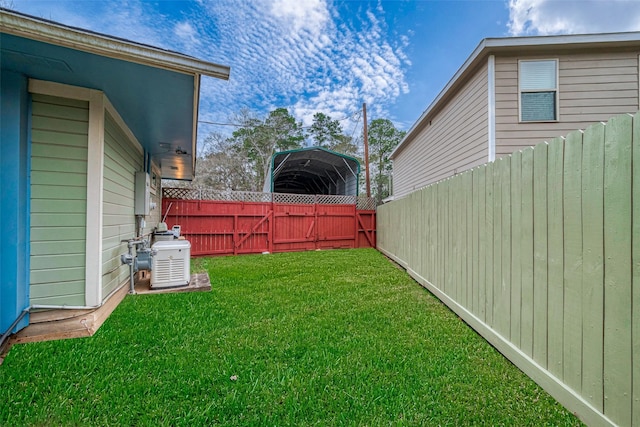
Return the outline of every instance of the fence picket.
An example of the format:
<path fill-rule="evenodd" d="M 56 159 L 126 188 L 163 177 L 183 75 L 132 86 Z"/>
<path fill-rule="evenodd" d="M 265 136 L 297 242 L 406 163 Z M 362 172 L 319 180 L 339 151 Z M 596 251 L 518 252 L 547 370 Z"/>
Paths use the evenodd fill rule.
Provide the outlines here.
<path fill-rule="evenodd" d="M 425 208 L 424 202 L 425 194 L 424 189 L 418 192 L 418 199 L 415 204 L 419 207 L 419 214 L 416 225 L 417 227 L 415 231 L 417 238 L 416 244 L 418 253 L 416 266 L 418 273 L 424 277 L 426 236 L 426 226 L 425 226 L 428 213 Z"/>
<path fill-rule="evenodd" d="M 502 193 L 501 169 L 504 159 L 500 158 L 493 163 L 493 234 L 493 245 L 492 249 L 493 257 L 492 286 L 491 313 L 491 319 L 493 327 L 503 333 L 504 331 L 500 324 L 499 315 L 502 308 L 500 305 L 500 297 L 502 266 Z"/>
<path fill-rule="evenodd" d="M 585 398 L 600 411 L 604 411 L 603 380 L 603 325 L 604 297 L 603 290 L 604 274 L 603 265 L 604 261 L 603 252 L 604 245 L 603 238 L 603 200 L 604 137 L 605 127 L 602 123 L 586 128 L 583 139 L 582 178 L 582 206 L 583 220 L 582 224 L 583 244 L 583 301 L 582 311 L 583 315 L 582 346 L 583 363 L 582 376 L 582 391 Z"/>
<path fill-rule="evenodd" d="M 563 188 L 564 142 L 562 138 L 557 138 L 550 142 L 548 149 L 548 254 L 548 311 L 549 315 L 548 328 L 548 370 L 558 378 L 563 378 L 563 325 L 564 319 L 563 315 L 564 293 L 564 245 L 563 222 Z"/>
<path fill-rule="evenodd" d="M 604 290 L 605 294 L 604 353 L 604 392 L 605 398 L 604 413 L 619 425 L 631 425 L 632 365 L 631 324 L 631 231 L 631 140 L 632 118 L 628 116 L 619 116 L 611 119 L 605 129 L 604 212 L 605 275 Z"/>
<path fill-rule="evenodd" d="M 447 178 L 445 186 L 446 190 L 445 209 L 446 209 L 445 220 L 445 268 L 444 272 L 445 278 L 444 289 L 447 294 L 451 294 L 453 290 L 453 286 L 452 286 L 454 271 L 453 272 L 454 264 L 452 237 L 452 231 L 451 226 L 453 225 L 454 221 L 452 217 L 453 207 L 453 201 L 451 185 L 451 178 Z"/>
<path fill-rule="evenodd" d="M 410 217 L 409 212 L 410 210 L 409 205 L 410 207 L 409 198 L 404 198 L 402 205 L 402 218 L 401 222 L 402 226 L 402 241 L 407 243 L 401 246 L 400 248 L 402 255 L 402 259 L 408 261 L 408 255 L 410 251 L 411 246 L 411 242 L 410 237 L 411 236 L 410 229 L 410 222 L 409 224 Z"/>
<path fill-rule="evenodd" d="M 487 186 L 486 180 L 487 170 L 486 165 L 478 168 L 479 178 L 479 184 L 477 193 L 479 200 L 479 217 L 478 226 L 479 236 L 478 259 L 478 268 L 479 274 L 478 285 L 479 289 L 478 310 L 478 316 L 481 320 L 486 321 L 486 261 L 487 257 L 486 246 L 487 238 L 486 215 L 486 194 L 485 190 Z"/>
<path fill-rule="evenodd" d="M 522 221 L 521 217 L 522 207 L 522 152 L 515 152 L 511 158 L 511 207 L 512 229 L 512 246 L 511 269 L 511 304 L 510 313 L 511 317 L 510 322 L 511 342 L 517 347 L 521 346 L 520 338 L 521 332 L 522 279 L 521 252 L 520 248 L 522 232 Z"/>
<path fill-rule="evenodd" d="M 444 219 L 445 223 L 445 236 L 444 234 L 445 252 L 444 263 L 445 267 L 443 273 L 445 278 L 442 290 L 443 289 L 447 293 L 451 293 L 453 287 L 452 284 L 452 279 L 454 272 L 453 257 L 452 232 L 451 228 L 452 224 L 453 199 L 451 195 L 451 178 L 449 178 L 444 182 L 445 192 L 445 199 L 444 201 L 445 215 Z"/>
<path fill-rule="evenodd" d="M 633 124 L 633 143 L 632 148 L 633 160 L 633 166 L 632 173 L 633 179 L 632 188 L 633 200 L 632 213 L 633 211 L 632 222 L 633 226 L 632 233 L 632 264 L 633 268 L 632 275 L 632 317 L 631 321 L 632 329 L 632 364 L 633 368 L 632 388 L 633 392 L 632 399 L 632 425 L 640 425 L 640 309 L 640 197 L 636 197 L 640 194 L 640 120 L 634 117 Z"/>
<path fill-rule="evenodd" d="M 511 227 L 511 156 L 501 158 L 501 163 L 502 167 L 500 177 L 502 188 L 502 197 L 501 201 L 502 207 L 502 218 L 501 222 L 502 230 L 501 253 L 502 251 L 501 268 L 500 295 L 498 299 L 500 307 L 500 318 L 501 330 L 504 336 L 510 338 L 511 334 L 510 328 L 511 308 L 511 287 L 510 283 L 511 277 L 511 258 L 512 254 Z"/>
<path fill-rule="evenodd" d="M 532 147 L 522 151 L 522 231 L 521 250 L 522 272 L 522 292 L 521 329 L 521 348 L 528 356 L 533 357 L 534 309 L 534 290 L 533 285 L 534 281 L 533 222 L 533 169 L 534 153 Z"/>
<path fill-rule="evenodd" d="M 565 237 L 564 254 L 564 322 L 564 382 L 576 391 L 581 391 L 582 365 L 582 296 L 583 292 L 582 285 L 583 274 L 582 267 L 582 219 L 581 198 L 582 188 L 581 177 L 582 155 L 582 139 L 579 133 L 571 133 L 567 138 L 565 145 L 564 172 L 564 233 Z"/>
<path fill-rule="evenodd" d="M 493 249 L 492 295 L 491 306 L 491 319 L 493 327 L 502 334 L 504 331 L 498 317 L 501 308 L 499 304 L 500 291 L 502 279 L 501 275 L 502 259 L 502 192 L 501 169 L 504 159 L 500 158 L 493 163 Z"/>
<path fill-rule="evenodd" d="M 436 241 L 435 240 L 437 225 L 436 221 L 437 215 L 435 198 L 436 190 L 435 186 L 428 186 L 427 191 L 428 208 L 430 215 L 429 214 L 428 243 L 428 268 L 425 274 L 427 279 L 434 282 L 434 274 L 436 265 L 435 260 Z"/>
<path fill-rule="evenodd" d="M 486 244 L 485 248 L 486 254 L 486 262 L 485 309 L 485 322 L 491 326 L 493 323 L 493 248 L 493 235 L 494 231 L 493 227 L 494 223 L 493 217 L 494 213 L 494 187 L 493 180 L 494 176 L 493 171 L 495 163 L 488 163 L 486 170 L 486 220 L 485 224 L 486 230 Z"/>
<path fill-rule="evenodd" d="M 448 201 L 448 182 L 445 180 L 442 185 L 441 202 L 441 217 L 442 227 L 440 235 L 441 260 L 442 264 L 439 272 L 441 276 L 438 286 L 443 292 L 446 288 L 447 280 L 446 271 L 448 266 L 447 263 L 448 255 L 447 251 L 449 246 L 447 241 L 448 231 L 448 208 L 449 210 Z"/>
<path fill-rule="evenodd" d="M 458 274 L 456 278 L 456 294 L 459 301 L 463 301 L 466 299 L 465 295 L 466 293 L 464 288 L 465 284 L 464 278 L 467 273 L 467 264 L 465 261 L 466 250 L 465 235 L 467 231 L 465 209 L 466 211 L 466 205 L 464 197 L 464 175 L 457 175 L 456 178 L 457 183 L 456 194 L 458 210 L 456 216 L 458 224 L 454 228 L 458 245 L 458 252 L 456 258 L 457 269 L 456 271 Z"/>
<path fill-rule="evenodd" d="M 415 209 L 410 209 L 409 207 L 416 207 L 416 202 L 419 196 L 419 191 L 410 194 L 407 199 L 407 209 L 405 209 L 407 229 L 407 237 L 410 249 L 407 252 L 405 259 L 412 268 L 416 268 L 416 262 L 418 249 L 416 246 L 416 239 L 414 238 L 416 233 L 417 218 L 421 215 L 419 210 L 416 215 Z"/>
<path fill-rule="evenodd" d="M 425 266 L 424 277 L 432 281 L 432 274 L 434 265 L 433 254 L 433 250 L 435 246 L 433 239 L 433 233 L 435 229 L 433 223 L 435 212 L 433 200 L 433 193 L 434 187 L 430 186 L 425 189 L 424 207 L 428 214 L 426 227 Z"/>
<path fill-rule="evenodd" d="M 479 248 L 479 230 L 478 226 L 479 220 L 479 181 L 480 169 L 476 168 L 472 170 L 472 256 L 472 279 L 470 283 L 472 287 L 472 303 L 470 307 L 473 314 L 477 316 L 479 315 L 479 263 L 480 256 L 478 246 Z"/>
<path fill-rule="evenodd" d="M 464 187 L 467 191 L 463 198 L 466 202 L 466 234 L 466 266 L 467 270 L 465 280 L 465 287 L 467 291 L 467 307 L 471 308 L 473 304 L 473 295 L 475 286 L 473 280 L 473 263 L 474 259 L 473 254 L 473 184 L 473 178 L 472 171 L 468 171 L 465 175 L 465 182 Z"/>
<path fill-rule="evenodd" d="M 534 199 L 533 203 L 534 217 L 534 296 L 534 304 L 533 308 L 534 318 L 534 326 L 533 359 L 543 367 L 547 367 L 548 311 L 547 260 L 547 164 L 548 144 L 539 144 L 534 151 Z"/>
<path fill-rule="evenodd" d="M 450 282 L 453 295 L 458 299 L 458 293 L 457 282 L 459 274 L 459 267 L 458 236 L 457 232 L 459 221 L 458 214 L 459 210 L 458 205 L 459 204 L 457 187 L 458 185 L 458 181 L 457 177 L 450 178 L 451 183 L 449 193 L 452 208 L 450 212 L 449 223 L 449 236 L 451 260 L 450 269 L 451 269 Z"/>
<path fill-rule="evenodd" d="M 454 255 L 453 232 L 452 228 L 455 222 L 454 216 L 454 208 L 453 187 L 452 178 L 448 178 L 446 181 L 446 186 L 447 190 L 446 195 L 446 215 L 445 219 L 446 225 L 446 250 L 445 261 L 446 265 L 445 272 L 445 288 L 447 293 L 450 294 L 455 295 L 455 289 L 453 285 L 455 271 L 454 270 L 455 257 Z"/>

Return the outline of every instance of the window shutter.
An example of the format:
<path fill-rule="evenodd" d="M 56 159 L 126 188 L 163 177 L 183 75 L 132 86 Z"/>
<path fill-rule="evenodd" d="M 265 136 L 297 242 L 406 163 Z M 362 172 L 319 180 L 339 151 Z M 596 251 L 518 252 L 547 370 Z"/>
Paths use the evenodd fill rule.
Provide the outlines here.
<path fill-rule="evenodd" d="M 556 60 L 546 60 L 544 61 L 524 61 L 520 62 L 520 90 L 526 91 L 529 90 L 535 90 L 556 89 Z"/>

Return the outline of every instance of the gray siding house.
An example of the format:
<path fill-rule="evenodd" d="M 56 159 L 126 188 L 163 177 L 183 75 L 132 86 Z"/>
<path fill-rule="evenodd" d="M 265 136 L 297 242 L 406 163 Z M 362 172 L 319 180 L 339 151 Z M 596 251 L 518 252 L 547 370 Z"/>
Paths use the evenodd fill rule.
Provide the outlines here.
<path fill-rule="evenodd" d="M 62 311 L 98 309 L 127 290 L 128 267 L 120 263 L 120 255 L 127 252 L 126 240 L 151 231 L 160 220 L 161 178 L 192 179 L 195 164 L 200 75 L 228 79 L 229 68 L 173 52 L 55 23 L 0 8 L 1 83 L 0 176 L 4 185 L 1 197 L 0 221 L 8 238 L 2 246 L 0 292 L 0 348 L 7 337 L 28 325 L 32 314 L 44 310 Z M 134 211 L 136 173 L 146 173 L 149 179 L 150 210 L 140 215 Z"/>
<path fill-rule="evenodd" d="M 519 150 L 610 118 L 622 113 L 635 113 L 639 108 L 639 78 L 640 32 L 624 33 L 484 39 L 433 102 L 423 113 L 391 155 L 393 162 L 393 198 L 402 197 L 425 186 Z"/>

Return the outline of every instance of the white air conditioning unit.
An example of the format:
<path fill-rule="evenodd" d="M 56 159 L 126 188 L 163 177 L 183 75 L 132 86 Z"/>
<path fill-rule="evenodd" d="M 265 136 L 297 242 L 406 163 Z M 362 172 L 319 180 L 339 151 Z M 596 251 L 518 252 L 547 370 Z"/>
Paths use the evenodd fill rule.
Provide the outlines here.
<path fill-rule="evenodd" d="M 151 273 L 150 287 L 153 289 L 184 286 L 188 285 L 190 280 L 190 242 L 186 240 L 170 240 L 168 241 L 159 241 L 153 244 L 152 249 L 155 253 L 153 260 L 153 269 Z"/>

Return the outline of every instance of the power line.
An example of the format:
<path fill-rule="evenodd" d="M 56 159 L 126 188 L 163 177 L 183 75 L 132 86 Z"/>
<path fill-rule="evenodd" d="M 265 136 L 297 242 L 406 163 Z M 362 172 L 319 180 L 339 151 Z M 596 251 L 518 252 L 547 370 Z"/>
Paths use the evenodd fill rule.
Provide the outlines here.
<path fill-rule="evenodd" d="M 351 137 L 351 141 L 353 141 L 353 138 L 358 127 L 362 118 L 362 117 L 359 111 L 358 114 L 358 118 L 354 126 Z"/>
<path fill-rule="evenodd" d="M 202 123 L 214 125 L 223 126 L 229 126 L 240 127 L 243 125 L 232 123 L 228 123 L 214 122 L 202 120 L 198 120 L 198 123 Z"/>

